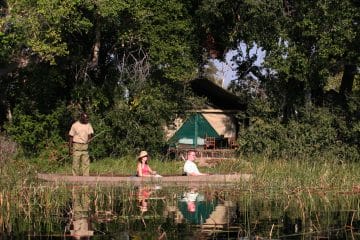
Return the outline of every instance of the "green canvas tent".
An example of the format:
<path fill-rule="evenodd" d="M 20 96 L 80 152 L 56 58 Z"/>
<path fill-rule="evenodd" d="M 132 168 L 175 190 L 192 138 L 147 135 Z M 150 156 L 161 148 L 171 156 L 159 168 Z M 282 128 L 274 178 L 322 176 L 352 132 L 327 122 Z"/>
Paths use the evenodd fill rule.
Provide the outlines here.
<path fill-rule="evenodd" d="M 186 119 L 186 120 L 183 124 L 169 140 L 168 142 L 172 145 L 177 144 L 184 144 L 191 145 L 195 147 L 199 145 L 204 145 L 204 141 L 205 137 L 216 137 L 216 138 L 220 137 L 216 131 L 204 117 L 201 113 L 194 113 Z"/>

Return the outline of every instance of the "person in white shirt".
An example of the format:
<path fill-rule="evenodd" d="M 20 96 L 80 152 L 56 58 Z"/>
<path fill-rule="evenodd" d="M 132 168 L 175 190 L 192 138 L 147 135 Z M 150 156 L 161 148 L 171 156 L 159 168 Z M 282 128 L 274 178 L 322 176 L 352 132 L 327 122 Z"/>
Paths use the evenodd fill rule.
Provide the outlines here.
<path fill-rule="evenodd" d="M 194 161 L 196 158 L 196 154 L 195 150 L 189 150 L 187 153 L 187 160 L 185 161 L 184 168 L 184 173 L 189 176 L 194 176 L 207 175 L 209 174 L 201 173 L 194 162 Z"/>

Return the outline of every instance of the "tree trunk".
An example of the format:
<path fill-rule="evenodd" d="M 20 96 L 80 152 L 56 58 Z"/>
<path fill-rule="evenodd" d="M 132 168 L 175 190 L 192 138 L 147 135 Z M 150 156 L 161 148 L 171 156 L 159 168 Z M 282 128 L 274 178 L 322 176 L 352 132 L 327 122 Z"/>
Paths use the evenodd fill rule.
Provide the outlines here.
<path fill-rule="evenodd" d="M 91 68 L 95 68 L 98 66 L 99 60 L 99 56 L 101 41 L 101 35 L 100 20 L 98 15 L 96 18 L 95 36 L 95 42 L 93 46 L 93 49 L 91 62 L 90 64 Z"/>
<path fill-rule="evenodd" d="M 357 68 L 357 66 L 353 64 L 347 64 L 344 66 L 344 70 L 341 82 L 340 89 L 340 94 L 345 96 L 346 95 L 351 93 L 352 92 L 353 84 Z"/>
<path fill-rule="evenodd" d="M 12 113 L 9 102 L 7 105 L 6 114 L 7 121 L 10 123 L 12 123 L 13 118 Z"/>
<path fill-rule="evenodd" d="M 0 68 L 0 76 L 2 76 L 10 73 L 20 68 L 24 68 L 28 66 L 30 62 L 34 62 L 37 60 L 33 57 L 30 57 L 25 55 L 21 55 L 15 59 L 15 61 L 8 64 Z"/>
<path fill-rule="evenodd" d="M 296 106 L 298 104 L 299 104 L 300 99 L 305 97 L 304 88 L 304 82 L 298 80 L 294 78 L 290 78 L 287 83 L 286 95 L 285 96 L 283 108 L 283 116 L 282 121 L 283 123 L 287 123 L 292 117 L 297 115 Z"/>

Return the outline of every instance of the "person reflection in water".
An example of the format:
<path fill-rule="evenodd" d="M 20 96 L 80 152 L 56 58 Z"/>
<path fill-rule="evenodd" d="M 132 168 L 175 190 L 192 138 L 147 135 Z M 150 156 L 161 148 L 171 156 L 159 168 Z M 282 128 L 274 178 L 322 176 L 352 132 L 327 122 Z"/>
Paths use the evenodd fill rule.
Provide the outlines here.
<path fill-rule="evenodd" d="M 152 192 L 151 188 L 147 187 L 144 187 L 140 186 L 138 190 L 137 197 L 138 201 L 138 205 L 141 213 L 142 214 L 148 211 L 148 201 L 150 196 Z"/>
<path fill-rule="evenodd" d="M 137 196 L 138 206 L 140 210 L 141 214 L 143 214 L 149 210 L 149 202 L 150 196 L 152 200 L 158 199 L 162 199 L 162 197 L 151 197 L 151 195 L 158 190 L 162 188 L 161 187 L 157 185 L 158 186 L 149 187 L 151 186 L 139 186 L 137 190 Z"/>
<path fill-rule="evenodd" d="M 196 204 L 197 198 L 199 195 L 199 194 L 195 188 L 192 188 L 189 192 L 185 193 L 185 197 L 187 204 L 187 209 L 190 213 L 194 213 L 196 210 Z"/>
<path fill-rule="evenodd" d="M 215 199 L 210 199 L 206 200 L 204 195 L 199 192 L 197 188 L 191 188 L 186 192 L 185 192 L 179 200 L 178 205 L 179 203 L 179 208 L 181 212 L 185 219 L 191 223 L 196 224 L 203 224 L 209 216 L 210 214 L 214 209 L 216 205 L 216 203 Z"/>
<path fill-rule="evenodd" d="M 86 188 L 79 189 L 75 189 L 73 188 L 72 192 L 73 202 L 73 206 L 71 219 L 70 226 L 70 233 L 74 240 L 75 239 L 90 239 L 90 236 L 93 236 L 93 232 L 90 228 L 89 214 L 89 210 L 90 200 Z"/>

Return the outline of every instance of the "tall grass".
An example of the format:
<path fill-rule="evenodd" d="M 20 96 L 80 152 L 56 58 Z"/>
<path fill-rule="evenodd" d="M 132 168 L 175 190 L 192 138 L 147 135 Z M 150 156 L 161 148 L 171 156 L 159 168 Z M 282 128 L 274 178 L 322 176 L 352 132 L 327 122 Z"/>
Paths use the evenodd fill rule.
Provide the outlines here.
<path fill-rule="evenodd" d="M 212 166 L 199 167 L 201 172 L 213 174 L 229 174 L 244 173 L 252 175 L 252 180 L 244 186 L 251 189 L 264 188 L 269 189 L 290 191 L 291 189 L 302 188 L 343 189 L 350 189 L 354 187 L 360 187 L 360 176 L 358 173 L 360 169 L 360 163 L 354 162 L 343 162 L 330 159 L 329 160 L 321 159 L 312 160 L 296 159 L 291 160 L 277 159 L 270 160 L 261 156 L 254 156 L 251 158 L 240 157 L 236 159 L 225 159 Z M 0 181 L 0 186 L 6 186 L 34 181 L 37 172 L 62 173 L 71 174 L 71 163 L 60 164 L 49 162 L 45 159 L 28 159 L 24 160 L 12 160 L 11 163 L 3 167 L 3 175 Z M 135 156 L 126 156 L 122 158 L 108 158 L 91 162 L 90 167 L 90 175 L 135 175 L 137 163 Z M 185 163 L 181 160 L 163 160 L 158 158 L 154 158 L 149 160 L 150 167 L 162 175 L 181 175 L 183 172 L 183 165 Z"/>
<path fill-rule="evenodd" d="M 268 189 L 290 191 L 297 188 L 307 188 L 351 190 L 353 188 L 360 187 L 360 163 L 354 162 L 343 162 L 330 159 L 316 159 L 312 160 L 306 159 L 295 159 L 291 160 L 275 159 L 270 160 L 261 156 L 254 156 L 251 158 L 240 157 L 236 159 L 225 159 L 212 166 L 208 166 L 200 167 L 200 171 L 212 174 L 227 174 L 244 173 L 253 175 L 250 182 L 243 183 L 245 188 L 252 189 Z M 60 164 L 44 159 L 13 159 L 8 161 L 2 168 L 2 176 L 0 179 L 0 187 L 7 188 L 14 188 L 36 181 L 36 172 L 59 173 L 71 174 L 71 162 L 67 162 Z M 133 156 L 125 156 L 122 158 L 108 158 L 91 162 L 90 167 L 90 175 L 136 175 L 137 158 Z M 183 166 L 184 162 L 179 160 L 164 160 L 157 158 L 153 158 L 148 161 L 151 168 L 162 175 L 181 175 L 183 172 Z"/>
<path fill-rule="evenodd" d="M 269 187 L 277 189 L 312 188 L 336 189 L 349 188 L 360 184 L 360 177 L 358 173 L 360 169 L 360 163 L 341 163 L 323 160 L 324 161 L 296 160 L 291 161 L 279 160 L 270 160 L 258 158 L 259 159 L 253 159 L 250 165 L 254 175 L 253 184 L 258 186 Z"/>
<path fill-rule="evenodd" d="M 94 230 L 102 230 L 106 225 L 107 233 L 113 234 L 122 231 L 130 231 L 132 235 L 155 236 L 160 226 L 167 232 L 169 239 L 178 239 L 177 236 L 191 230 L 190 228 L 179 228 L 174 221 L 169 220 L 172 207 L 177 207 L 181 193 L 189 189 L 185 187 L 163 188 L 152 193 L 153 200 L 149 200 L 149 209 L 147 213 L 141 213 L 138 207 L 137 198 L 137 188 L 133 186 L 127 187 L 101 187 L 67 186 L 36 184 L 32 184 L 7 191 L 0 191 L 0 232 L 19 233 L 48 234 L 59 234 L 65 231 L 64 227 L 76 210 L 80 211 L 81 216 L 92 217 Z M 293 223 L 295 219 L 300 219 L 305 230 L 300 234 L 321 234 L 337 226 L 350 228 L 356 230 L 355 225 L 359 219 L 359 200 L 356 194 L 340 194 L 334 191 L 314 191 L 314 189 L 301 189 L 270 191 L 266 189 L 245 188 L 221 187 L 209 187 L 205 186 L 197 189 L 208 200 L 217 199 L 219 204 L 233 202 L 229 206 L 236 215 L 232 226 L 238 227 L 242 237 L 254 235 L 279 238 L 284 236 L 284 218 Z M 106 233 L 97 231 L 98 234 Z M 169 237 L 172 233 L 174 238 Z M 80 205 L 85 208 L 78 208 Z M 304 239 L 308 239 L 305 235 Z"/>

